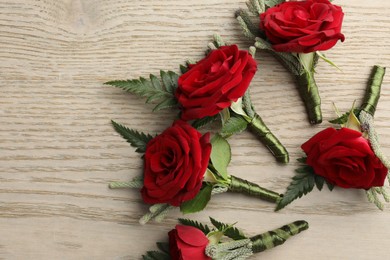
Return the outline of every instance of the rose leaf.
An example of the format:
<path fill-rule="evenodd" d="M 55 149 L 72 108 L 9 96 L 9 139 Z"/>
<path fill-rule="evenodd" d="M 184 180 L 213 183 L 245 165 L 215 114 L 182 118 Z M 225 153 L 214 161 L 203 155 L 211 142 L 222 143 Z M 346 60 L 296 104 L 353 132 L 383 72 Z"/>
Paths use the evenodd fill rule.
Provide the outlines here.
<path fill-rule="evenodd" d="M 210 158 L 213 166 L 221 176 L 222 178 L 226 180 L 228 179 L 227 166 L 229 165 L 231 158 L 231 149 L 229 144 L 226 139 L 224 139 L 221 135 L 217 134 L 211 139 L 212 149 Z"/>
<path fill-rule="evenodd" d="M 222 136 L 226 138 L 233 135 L 233 134 L 240 133 L 246 129 L 248 124 L 246 120 L 240 116 L 233 116 L 235 117 L 231 117 L 227 120 L 222 128 L 220 133 L 221 135 Z"/>
<path fill-rule="evenodd" d="M 210 185 L 206 185 L 206 186 L 202 188 L 196 196 L 196 197 L 191 200 L 184 202 L 180 205 L 180 211 L 185 214 L 198 212 L 204 209 L 208 203 L 211 197 L 212 188 L 214 188 Z"/>

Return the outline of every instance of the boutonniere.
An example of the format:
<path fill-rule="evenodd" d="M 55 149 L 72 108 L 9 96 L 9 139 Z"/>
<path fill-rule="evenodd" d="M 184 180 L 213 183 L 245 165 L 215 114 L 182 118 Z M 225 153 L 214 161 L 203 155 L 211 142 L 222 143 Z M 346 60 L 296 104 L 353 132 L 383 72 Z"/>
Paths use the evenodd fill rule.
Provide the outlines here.
<path fill-rule="evenodd" d="M 231 151 L 229 143 L 218 133 L 211 138 L 209 133 L 202 134 L 185 121 L 179 120 L 157 136 L 142 133 L 119 124 L 113 121 L 113 125 L 116 131 L 129 142 L 132 146 L 136 147 L 136 152 L 142 153 L 144 162 L 143 174 L 128 182 L 110 182 L 110 188 L 140 188 L 143 201 L 151 205 L 149 213 L 142 217 L 140 223 L 144 224 L 153 219 L 157 221 L 162 220 L 170 209 L 178 206 L 183 213 L 193 213 L 203 210 L 209 201 L 212 194 L 222 193 L 227 191 L 244 193 L 276 204 L 281 199 L 280 194 L 261 187 L 256 184 L 228 174 L 227 168 L 231 158 Z"/>
<path fill-rule="evenodd" d="M 239 229 L 231 225 L 225 224 L 210 217 L 211 222 L 215 228 L 211 228 L 207 225 L 188 219 L 179 219 L 180 224 L 168 233 L 169 243 L 157 242 L 158 251 L 148 251 L 143 257 L 143 259 L 150 260 L 180 260 L 178 259 L 187 260 L 206 260 L 211 259 L 222 260 L 226 259 L 233 260 L 245 259 L 256 253 L 281 245 L 289 238 L 307 229 L 309 224 L 305 221 L 297 221 L 268 232 L 250 237 L 246 235 Z"/>
<path fill-rule="evenodd" d="M 390 167 L 390 163 L 381 152 L 380 147 L 373 123 L 373 118 L 380 95 L 381 84 L 385 73 L 385 68 L 375 65 L 371 79 L 366 91 L 362 104 L 359 109 L 354 109 L 336 119 L 331 121 L 331 123 L 339 124 L 342 128 L 334 128 L 330 127 L 316 134 L 301 146 L 307 156 L 299 160 L 305 165 L 296 170 L 296 174 L 293 179 L 282 199 L 278 204 L 276 210 L 283 208 L 294 200 L 301 197 L 311 191 L 316 186 L 320 191 L 325 182 L 331 191 L 334 186 L 345 188 L 365 189 L 369 201 L 374 203 L 379 209 L 383 209 L 383 205 L 378 195 L 382 196 L 386 202 L 390 202 L 390 197 L 383 186 Z"/>
<path fill-rule="evenodd" d="M 146 98 L 146 103 L 157 102 L 154 111 L 169 108 L 176 108 L 179 113 L 178 118 L 185 121 L 189 121 L 196 129 L 215 120 L 219 117 L 223 123 L 219 133 L 226 138 L 243 131 L 248 127 L 271 152 L 278 162 L 287 163 L 289 159 L 287 150 L 265 124 L 260 116 L 256 113 L 249 96 L 249 85 L 257 70 L 257 64 L 253 57 L 255 53 L 255 47 L 250 48 L 250 52 L 239 49 L 237 45 L 226 45 L 220 37 L 216 35 L 214 41 L 209 44 L 209 51 L 205 58 L 197 62 L 187 62 L 186 66 L 180 66 L 181 70 L 180 75 L 170 71 L 160 71 L 161 81 L 156 75 L 150 75 L 150 79 L 141 78 L 132 80 L 120 80 L 110 81 L 105 84 L 121 88 L 130 93 Z"/>
<path fill-rule="evenodd" d="M 245 36 L 255 41 L 255 47 L 272 53 L 292 74 L 296 79 L 299 92 L 304 102 L 308 115 L 310 123 L 317 124 L 322 122 L 321 107 L 320 109 L 321 102 L 317 86 L 314 77 L 316 65 L 320 57 L 335 67 L 335 65 L 320 52 L 330 49 L 336 44 L 338 40 L 344 41 L 344 36 L 341 32 L 342 22 L 344 14 L 341 7 L 333 4 L 328 0 L 307 0 L 303 1 L 265 0 L 249 0 L 247 5 L 250 12 L 260 19 L 257 25 L 252 22 L 253 20 L 249 13 L 244 10 L 240 10 L 236 12 L 236 16 L 244 32 Z"/>

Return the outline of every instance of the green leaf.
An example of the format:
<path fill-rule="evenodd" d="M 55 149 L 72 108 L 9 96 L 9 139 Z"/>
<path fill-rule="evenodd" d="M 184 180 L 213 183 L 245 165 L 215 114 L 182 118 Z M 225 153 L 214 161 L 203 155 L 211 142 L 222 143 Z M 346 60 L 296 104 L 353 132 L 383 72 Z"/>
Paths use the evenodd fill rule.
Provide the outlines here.
<path fill-rule="evenodd" d="M 169 243 L 159 242 L 156 243 L 158 248 L 162 251 L 167 254 L 169 254 Z"/>
<path fill-rule="evenodd" d="M 206 225 L 193 220 L 180 218 L 178 220 L 181 224 L 194 227 L 200 230 L 206 235 L 210 233 L 211 231 L 211 229 Z"/>
<path fill-rule="evenodd" d="M 210 185 L 205 185 L 199 192 L 196 196 L 196 197 L 191 200 L 184 202 L 180 205 L 180 211 L 185 214 L 198 212 L 204 209 L 208 203 L 211 197 L 212 188 L 214 188 Z"/>
<path fill-rule="evenodd" d="M 298 158 L 297 161 L 304 164 L 306 163 L 307 157 L 300 157 L 302 158 Z"/>
<path fill-rule="evenodd" d="M 130 129 L 122 125 L 115 122 L 115 121 L 111 120 L 111 122 L 113 126 L 117 133 L 119 133 L 127 142 L 131 144 L 131 146 L 136 147 L 136 152 L 140 153 L 144 153 L 146 150 L 147 143 L 154 138 L 154 137 L 148 134 L 145 134 L 132 129 Z"/>
<path fill-rule="evenodd" d="M 175 99 L 166 99 L 164 100 L 158 104 L 153 108 L 153 112 L 161 110 L 167 108 L 171 108 L 177 106 L 177 100 Z"/>
<path fill-rule="evenodd" d="M 316 175 L 315 176 L 315 182 L 317 188 L 319 188 L 317 189 L 321 191 L 325 182 L 325 180 L 322 176 Z"/>
<path fill-rule="evenodd" d="M 156 251 L 149 251 L 145 254 L 147 255 L 143 255 L 143 259 L 146 260 L 169 260 L 171 259 L 169 255 L 165 253 Z"/>
<path fill-rule="evenodd" d="M 224 139 L 221 135 L 217 134 L 211 139 L 212 149 L 210 157 L 213 166 L 225 181 L 226 179 L 227 181 L 228 177 L 227 168 L 231 160 L 231 149 L 229 144 L 226 139 Z"/>
<path fill-rule="evenodd" d="M 266 6 L 271 7 L 272 7 L 278 4 L 285 2 L 285 0 L 265 0 L 265 2 Z"/>
<path fill-rule="evenodd" d="M 344 127 L 357 131 L 361 132 L 361 125 L 359 120 L 355 114 L 353 112 L 355 103 L 354 101 L 353 106 L 349 114 L 347 122 L 346 122 Z"/>
<path fill-rule="evenodd" d="M 301 197 L 312 191 L 315 183 L 315 174 L 310 166 L 304 166 L 297 169 L 296 172 L 297 173 L 292 179 L 292 181 L 288 187 L 286 192 L 281 199 L 276 207 L 275 212 L 283 208 L 289 204 L 296 199 Z"/>
<path fill-rule="evenodd" d="M 317 54 L 319 58 L 323 59 L 325 62 L 329 63 L 329 64 L 337 69 L 342 72 L 342 71 L 337 65 L 327 58 L 326 57 L 326 56 L 319 51 L 316 51 L 316 55 Z"/>
<path fill-rule="evenodd" d="M 193 127 L 197 129 L 198 129 L 214 121 L 218 118 L 218 115 L 214 115 L 216 116 L 209 116 L 199 119 L 194 120 L 192 124 Z"/>
<path fill-rule="evenodd" d="M 240 98 L 235 102 L 232 102 L 230 109 L 235 113 L 242 116 L 248 122 L 249 122 L 253 119 L 251 118 L 250 118 L 243 108 L 243 100 L 244 99 Z"/>
<path fill-rule="evenodd" d="M 183 75 L 185 73 L 190 69 L 188 67 L 184 65 L 180 65 L 180 71 Z"/>
<path fill-rule="evenodd" d="M 224 234 L 225 235 L 234 240 L 238 240 L 247 238 L 243 233 L 242 231 L 236 228 L 231 225 L 228 225 L 218 221 L 210 217 L 210 220 L 211 222 L 218 230 L 223 232 Z"/>
<path fill-rule="evenodd" d="M 248 123 L 243 117 L 239 116 L 232 116 L 234 117 L 230 117 L 225 123 L 220 132 L 221 136 L 225 137 L 225 138 L 230 136 L 234 134 L 240 133 L 246 129 L 248 124 Z"/>
<path fill-rule="evenodd" d="M 348 120 L 350 112 L 346 112 L 346 113 L 335 119 L 331 120 L 328 121 L 333 124 L 337 124 L 341 125 L 345 124 Z M 359 109 L 354 109 L 353 111 L 356 117 L 357 116 L 358 116 L 361 110 Z"/>
<path fill-rule="evenodd" d="M 150 79 L 146 79 L 142 77 L 138 79 L 128 80 L 118 80 L 110 81 L 103 84 L 114 86 L 136 95 L 142 97 L 146 98 L 146 103 L 154 102 L 158 103 L 156 107 L 152 110 L 154 111 L 175 106 L 177 106 L 177 101 L 175 97 L 175 92 L 177 88 L 178 81 L 179 75 L 171 71 L 166 72 L 164 71 L 160 71 L 161 81 L 155 75 L 151 74 Z"/>
<path fill-rule="evenodd" d="M 299 61 L 298 58 L 290 53 L 281 52 L 277 52 L 273 49 L 271 44 L 267 41 L 259 37 L 257 37 L 254 46 L 259 49 L 268 51 L 278 58 L 284 64 L 287 69 L 291 71 L 294 75 L 300 75 L 301 73 L 301 66 Z"/>

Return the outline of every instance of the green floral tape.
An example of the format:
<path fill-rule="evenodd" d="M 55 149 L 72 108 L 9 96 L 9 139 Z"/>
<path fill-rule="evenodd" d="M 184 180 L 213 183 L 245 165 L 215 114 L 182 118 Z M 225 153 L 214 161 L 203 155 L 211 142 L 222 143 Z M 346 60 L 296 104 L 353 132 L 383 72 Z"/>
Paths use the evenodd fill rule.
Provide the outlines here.
<path fill-rule="evenodd" d="M 252 242 L 252 250 L 254 253 L 261 252 L 266 250 L 283 244 L 289 238 L 303 231 L 308 229 L 309 225 L 306 221 L 300 220 L 301 221 L 296 221 L 290 224 L 282 226 L 282 227 L 250 238 Z"/>
<path fill-rule="evenodd" d="M 361 107 L 361 109 L 374 116 L 379 99 L 380 95 L 381 87 L 385 73 L 385 68 L 380 66 L 375 65 L 372 71 L 372 72 L 365 95 L 363 99 L 363 103 Z"/>
<path fill-rule="evenodd" d="M 306 110 L 311 124 L 318 124 L 322 122 L 321 101 L 319 94 L 318 87 L 316 84 L 314 77 L 314 73 L 312 73 L 311 77 L 308 77 L 307 72 L 306 72 L 301 75 L 296 75 L 298 86 L 298 90 L 302 99 L 303 99 Z M 308 78 L 312 78 L 309 82 Z"/>
<path fill-rule="evenodd" d="M 289 161 L 289 155 L 286 149 L 277 138 L 270 130 L 265 124 L 261 118 L 258 114 L 255 114 L 252 120 L 248 125 L 251 131 L 256 134 L 256 135 L 259 139 L 271 152 L 274 156 L 278 162 L 284 163 L 288 163 Z"/>
<path fill-rule="evenodd" d="M 282 195 L 279 194 L 273 191 L 263 188 L 256 184 L 245 180 L 234 176 L 230 176 L 230 180 L 229 191 L 233 192 L 244 193 L 248 195 L 260 198 L 267 201 L 276 203 L 280 200 Z"/>

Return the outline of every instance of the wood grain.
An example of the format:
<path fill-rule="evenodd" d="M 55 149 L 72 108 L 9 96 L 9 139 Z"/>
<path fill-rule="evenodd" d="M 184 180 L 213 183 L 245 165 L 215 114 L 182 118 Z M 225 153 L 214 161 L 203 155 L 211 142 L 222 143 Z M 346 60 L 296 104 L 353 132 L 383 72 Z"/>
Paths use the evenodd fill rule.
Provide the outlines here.
<path fill-rule="evenodd" d="M 151 105 L 144 105 L 142 100 L 114 88 L 103 85 L 104 81 L 144 76 L 162 69 L 178 70 L 178 66 L 188 58 L 196 60 L 201 58 L 213 33 L 220 33 L 229 43 L 237 43 L 244 49 L 251 43 L 244 39 L 233 15 L 236 9 L 245 6 L 243 1 L 233 0 L 189 1 L 123 0 L 0 0 L 0 259 L 139 259 L 143 252 L 154 247 L 154 242 L 166 239 L 166 232 L 175 225 L 179 212 L 173 212 L 164 223 L 152 223 L 142 227 L 137 221 L 145 211 L 138 192 L 133 190 L 108 190 L 107 183 L 113 180 L 127 181 L 141 172 L 142 159 L 109 126 L 112 119 L 143 131 L 158 133 L 170 124 L 174 116 L 171 112 L 151 113 Z M 298 219 L 309 220 L 310 229 L 278 248 L 263 253 L 253 259 L 387 259 L 389 255 L 390 231 L 390 205 L 382 213 L 369 203 L 362 191 L 336 189 L 332 192 L 315 192 L 275 214 L 272 205 L 240 195 L 226 194 L 215 196 L 205 211 L 188 217 L 206 222 L 209 215 L 226 222 L 235 222 L 251 234 L 260 233 Z M 310 126 L 290 75 L 270 55 L 258 54 L 259 70 L 251 86 L 256 107 L 263 119 L 290 151 L 291 163 L 285 166 L 277 165 L 271 155 L 246 132 L 231 140 L 233 159 L 229 168 L 230 172 L 279 192 L 284 191 L 296 166 L 295 159 L 301 156 L 300 144 L 319 130 L 330 125 Z M 387 67 L 390 62 L 390 2 L 377 0 L 347 0 L 338 2 L 345 11 L 344 27 L 345 41 L 326 53 L 344 72 L 339 72 L 322 61 L 318 66 L 317 81 L 320 89 L 324 119 L 333 119 L 332 101 L 343 111 L 350 109 L 353 101 L 362 97 L 371 67 L 376 63 Z M 376 116 L 376 123 L 384 152 L 390 155 L 390 76 L 386 76 L 383 86 L 382 95 Z"/>

